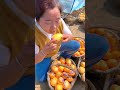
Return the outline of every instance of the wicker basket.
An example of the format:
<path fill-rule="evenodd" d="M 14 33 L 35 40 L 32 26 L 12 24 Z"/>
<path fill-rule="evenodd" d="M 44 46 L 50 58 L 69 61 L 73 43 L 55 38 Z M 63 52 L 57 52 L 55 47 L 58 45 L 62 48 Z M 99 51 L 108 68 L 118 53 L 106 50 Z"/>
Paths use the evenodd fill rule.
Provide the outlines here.
<path fill-rule="evenodd" d="M 75 81 L 71 82 L 71 86 L 70 89 L 67 90 L 71 90 L 76 81 L 78 74 L 77 70 L 75 70 L 68 66 L 61 64 L 57 64 L 54 66 L 62 66 L 68 68 L 76 73 L 74 79 L 74 80 Z M 47 73 L 47 78 L 48 84 L 51 90 L 55 90 L 54 89 L 50 84 L 50 79 L 49 74 L 51 71 L 51 67 Z M 52 65 L 51 64 L 51 66 L 52 66 Z"/>
<path fill-rule="evenodd" d="M 85 90 L 97 90 L 90 80 L 89 81 L 86 77 L 85 88 Z"/>
<path fill-rule="evenodd" d="M 83 60 L 84 62 L 84 60 L 80 58 L 78 62 L 77 68 L 78 70 L 80 66 L 80 64 Z M 78 71 L 80 79 L 84 82 L 81 78 L 82 77 L 80 73 L 79 74 L 79 70 Z"/>
<path fill-rule="evenodd" d="M 85 54 L 82 54 L 84 55 L 79 55 L 81 56 L 77 57 L 73 55 L 71 56 L 74 57 L 79 59 L 80 58 L 84 58 L 85 56 Z M 75 38 L 79 38 L 80 40 L 84 41 L 86 40 L 80 37 L 73 37 L 73 40 Z"/>

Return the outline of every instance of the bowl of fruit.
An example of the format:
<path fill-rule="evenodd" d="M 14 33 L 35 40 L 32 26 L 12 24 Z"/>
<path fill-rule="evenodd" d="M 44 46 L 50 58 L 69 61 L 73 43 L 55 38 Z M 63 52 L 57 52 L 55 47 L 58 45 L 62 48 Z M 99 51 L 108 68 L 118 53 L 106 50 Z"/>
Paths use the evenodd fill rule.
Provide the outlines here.
<path fill-rule="evenodd" d="M 79 42 L 80 44 L 80 49 L 79 47 L 78 51 L 76 51 L 73 55 L 73 57 L 84 57 L 85 55 L 85 40 L 79 37 L 74 37 L 73 40 L 75 40 Z"/>
<path fill-rule="evenodd" d="M 77 78 L 78 74 L 75 70 L 62 64 L 54 64 L 56 65 L 52 64 L 47 74 L 47 78 L 48 84 L 51 90 L 71 90 Z"/>
<path fill-rule="evenodd" d="M 85 60 L 79 59 L 77 69 L 78 67 L 79 76 L 81 79 L 81 80 L 85 82 Z"/>
<path fill-rule="evenodd" d="M 104 73 L 110 73 L 116 70 L 117 70 L 120 65 L 119 60 L 120 62 L 120 47 L 119 49 L 120 44 L 119 40 L 120 40 L 119 36 L 115 33 L 113 29 L 109 28 L 101 27 L 93 27 L 89 29 L 88 32 L 90 33 L 97 34 L 104 37 L 108 40 L 109 46 L 110 46 L 109 49 L 102 59 L 103 60 L 101 60 L 97 63 L 94 65 L 93 66 L 93 70 L 97 72 Z"/>

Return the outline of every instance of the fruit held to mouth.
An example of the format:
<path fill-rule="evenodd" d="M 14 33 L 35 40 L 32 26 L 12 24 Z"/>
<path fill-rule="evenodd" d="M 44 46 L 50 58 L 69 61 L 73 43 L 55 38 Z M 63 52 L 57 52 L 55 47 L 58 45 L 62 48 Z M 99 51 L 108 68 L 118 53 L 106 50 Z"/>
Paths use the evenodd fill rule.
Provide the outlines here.
<path fill-rule="evenodd" d="M 57 42 L 61 42 L 63 38 L 63 35 L 59 33 L 55 34 L 51 37 L 55 40 L 57 40 Z"/>

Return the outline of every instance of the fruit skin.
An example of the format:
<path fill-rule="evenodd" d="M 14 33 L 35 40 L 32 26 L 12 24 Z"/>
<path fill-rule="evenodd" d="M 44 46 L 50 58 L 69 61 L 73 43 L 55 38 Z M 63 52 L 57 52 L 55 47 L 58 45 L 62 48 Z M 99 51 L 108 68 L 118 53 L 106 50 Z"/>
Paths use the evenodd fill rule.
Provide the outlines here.
<path fill-rule="evenodd" d="M 85 68 L 85 62 L 81 62 L 80 65 L 81 66 Z"/>
<path fill-rule="evenodd" d="M 59 33 L 55 34 L 51 37 L 55 40 L 57 40 L 58 43 L 62 43 L 61 42 L 63 38 L 63 35 Z"/>
<path fill-rule="evenodd" d="M 75 71 L 76 67 L 76 66 L 72 64 L 71 63 L 71 66 Z"/>
<path fill-rule="evenodd" d="M 110 68 L 116 67 L 118 65 L 118 61 L 115 59 L 109 59 L 107 62 L 107 64 L 109 67 Z"/>
<path fill-rule="evenodd" d="M 58 78 L 62 75 L 62 73 L 58 71 L 58 73 L 57 71 L 55 76 Z"/>
<path fill-rule="evenodd" d="M 61 64 L 65 64 L 65 59 L 62 57 L 60 57 L 60 60 Z"/>
<path fill-rule="evenodd" d="M 51 68 L 54 73 L 57 73 L 58 71 L 58 67 L 54 66 L 51 67 Z"/>
<path fill-rule="evenodd" d="M 103 59 L 107 61 L 107 60 L 112 59 L 112 55 L 111 52 L 108 51 L 103 58 Z"/>
<path fill-rule="evenodd" d="M 94 69 L 96 67 L 98 67 L 96 69 L 104 71 L 108 70 L 109 68 L 106 62 L 107 61 L 101 60 L 95 65 Z M 96 66 L 96 65 L 97 65 L 98 66 Z"/>
<path fill-rule="evenodd" d="M 58 60 L 55 60 L 53 63 L 53 65 L 60 64 L 62 63 Z"/>
<path fill-rule="evenodd" d="M 69 73 L 70 71 L 70 69 L 65 67 L 64 68 L 64 72 L 65 72 Z"/>
<path fill-rule="evenodd" d="M 85 73 L 85 68 L 80 66 L 79 69 L 79 73 L 81 74 Z"/>
<path fill-rule="evenodd" d="M 70 88 L 70 84 L 66 79 L 63 85 L 63 88 L 68 90 Z"/>
<path fill-rule="evenodd" d="M 51 73 L 50 71 L 49 76 L 51 79 L 55 77 L 55 75 L 52 71 Z"/>
<path fill-rule="evenodd" d="M 74 53 L 74 55 L 75 57 L 79 57 L 80 56 L 80 52 L 78 51 Z"/>
<path fill-rule="evenodd" d="M 72 77 L 68 77 L 66 80 L 69 82 L 72 82 L 74 79 Z"/>
<path fill-rule="evenodd" d="M 63 66 L 59 66 L 58 69 L 61 73 L 62 72 L 64 71 L 64 67 Z"/>
<path fill-rule="evenodd" d="M 66 59 L 66 63 L 69 67 L 72 63 L 71 59 L 67 58 Z"/>
<path fill-rule="evenodd" d="M 57 78 L 55 76 L 54 78 L 50 80 L 51 87 L 52 85 L 53 87 L 57 85 Z"/>
<path fill-rule="evenodd" d="M 69 77 L 68 73 L 64 72 L 63 71 L 62 76 L 65 80 L 66 79 Z"/>
<path fill-rule="evenodd" d="M 57 84 L 55 87 L 55 90 L 63 90 L 63 86 L 61 84 Z"/>
<path fill-rule="evenodd" d="M 58 80 L 58 84 L 63 84 L 64 82 L 64 78 L 63 77 L 59 77 Z"/>
<path fill-rule="evenodd" d="M 71 70 L 70 71 L 68 74 L 70 76 L 75 76 L 75 72 Z"/>

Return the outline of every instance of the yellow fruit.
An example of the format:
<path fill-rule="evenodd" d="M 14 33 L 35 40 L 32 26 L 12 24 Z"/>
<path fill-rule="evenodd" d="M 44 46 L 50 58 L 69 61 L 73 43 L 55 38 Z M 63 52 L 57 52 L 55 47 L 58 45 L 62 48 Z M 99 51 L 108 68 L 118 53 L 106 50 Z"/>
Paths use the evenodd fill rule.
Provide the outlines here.
<path fill-rule="evenodd" d="M 50 72 L 49 75 L 50 78 L 54 78 L 55 76 L 56 75 L 52 72 Z"/>
<path fill-rule="evenodd" d="M 59 33 L 55 34 L 51 37 L 54 39 L 58 41 L 59 42 L 63 41 L 62 40 L 63 35 Z"/>
<path fill-rule="evenodd" d="M 62 73 L 58 71 L 58 73 L 57 71 L 55 76 L 58 78 L 62 75 Z"/>
<path fill-rule="evenodd" d="M 80 51 L 80 55 L 84 55 L 86 53 L 84 51 Z"/>
<path fill-rule="evenodd" d="M 61 62 L 57 60 L 56 59 L 53 63 L 53 65 L 60 64 L 61 64 Z"/>
<path fill-rule="evenodd" d="M 65 64 L 65 59 L 62 57 L 60 57 L 60 60 L 61 64 Z"/>
<path fill-rule="evenodd" d="M 64 68 L 64 72 L 65 72 L 69 73 L 70 71 L 70 69 L 65 67 Z"/>
<path fill-rule="evenodd" d="M 108 65 L 107 65 L 106 61 L 102 60 L 100 60 L 97 65 L 98 65 L 99 70 L 105 71 L 109 69 Z"/>
<path fill-rule="evenodd" d="M 54 66 L 51 67 L 51 68 L 54 73 L 57 73 L 58 71 L 58 67 Z"/>
<path fill-rule="evenodd" d="M 65 81 L 63 85 L 63 88 L 68 90 L 71 86 L 69 82 L 66 80 Z"/>
<path fill-rule="evenodd" d="M 68 77 L 66 80 L 69 82 L 72 82 L 74 79 L 72 77 Z"/>
<path fill-rule="evenodd" d="M 63 72 L 62 75 L 63 78 L 66 79 L 69 77 L 68 74 L 69 73 Z"/>
<path fill-rule="evenodd" d="M 66 61 L 66 63 L 69 67 L 72 63 L 71 59 L 67 58 Z"/>
<path fill-rule="evenodd" d="M 111 53 L 113 58 L 118 59 L 120 58 L 120 51 L 116 50 L 117 51 L 114 51 Z"/>
<path fill-rule="evenodd" d="M 107 62 L 107 64 L 109 67 L 110 68 L 116 67 L 117 66 L 119 62 L 115 59 L 109 59 Z"/>
<path fill-rule="evenodd" d="M 103 58 L 105 60 L 112 59 L 112 55 L 111 52 L 108 51 Z"/>
<path fill-rule="evenodd" d="M 86 73 L 85 72 L 85 68 L 80 66 L 79 70 L 80 74 Z"/>
<path fill-rule="evenodd" d="M 75 72 L 71 70 L 70 71 L 68 74 L 70 76 L 75 76 Z"/>
<path fill-rule="evenodd" d="M 61 84 L 65 83 L 64 82 L 64 78 L 63 77 L 59 77 L 58 79 L 58 83 Z"/>
<path fill-rule="evenodd" d="M 75 71 L 76 67 L 76 66 L 72 64 L 71 63 L 71 66 Z"/>
<path fill-rule="evenodd" d="M 52 85 L 53 87 L 57 85 L 57 78 L 55 76 L 54 78 L 50 80 L 51 87 Z"/>
<path fill-rule="evenodd" d="M 61 84 L 57 84 L 55 87 L 55 90 L 63 90 L 63 86 Z"/>
<path fill-rule="evenodd" d="M 81 66 L 85 68 L 85 62 L 81 62 L 80 65 Z"/>
<path fill-rule="evenodd" d="M 60 72 L 63 72 L 64 68 L 63 66 L 59 66 L 58 69 Z"/>
<path fill-rule="evenodd" d="M 80 55 L 80 53 L 78 51 L 74 53 L 75 58 L 76 57 L 79 57 Z"/>

